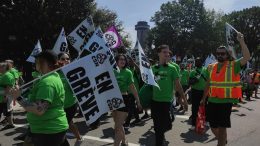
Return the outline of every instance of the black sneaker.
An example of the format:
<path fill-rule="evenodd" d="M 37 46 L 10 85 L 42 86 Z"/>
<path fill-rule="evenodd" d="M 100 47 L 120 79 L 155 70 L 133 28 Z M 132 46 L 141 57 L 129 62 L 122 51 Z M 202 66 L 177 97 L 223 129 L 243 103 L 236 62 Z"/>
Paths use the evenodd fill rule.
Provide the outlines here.
<path fill-rule="evenodd" d="M 123 125 L 124 129 L 129 129 L 130 128 L 130 124 L 128 124 L 124 123 Z"/>
<path fill-rule="evenodd" d="M 141 120 L 148 119 L 150 116 L 148 114 L 146 114 L 140 118 L 143 119 Z"/>
<path fill-rule="evenodd" d="M 3 129 L 2 127 L 2 130 L 12 129 L 10 128 L 14 128 L 16 127 L 12 124 L 10 124 L 6 125 Z"/>
<path fill-rule="evenodd" d="M 135 120 L 130 124 L 137 125 L 142 123 L 142 120 L 138 119 Z"/>
<path fill-rule="evenodd" d="M 3 119 L 0 123 L 0 124 L 5 125 L 7 122 L 7 118 Z"/>

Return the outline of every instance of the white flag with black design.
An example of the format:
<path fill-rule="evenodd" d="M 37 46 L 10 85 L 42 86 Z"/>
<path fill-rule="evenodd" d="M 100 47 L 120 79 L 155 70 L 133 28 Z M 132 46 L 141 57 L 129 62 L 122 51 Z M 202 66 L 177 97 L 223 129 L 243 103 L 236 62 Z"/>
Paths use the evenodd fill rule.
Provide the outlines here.
<path fill-rule="evenodd" d="M 132 49 L 131 54 L 132 59 L 134 60 L 136 64 L 139 64 L 139 52 L 138 45 L 138 41 L 137 41 L 134 48 Z"/>
<path fill-rule="evenodd" d="M 68 46 L 65 33 L 64 29 L 63 27 L 56 42 L 54 46 L 53 50 L 57 55 L 62 52 L 66 52 L 67 53 L 69 52 L 68 47 Z"/>
<path fill-rule="evenodd" d="M 34 48 L 32 52 L 29 57 L 28 57 L 26 61 L 28 62 L 35 63 L 35 56 L 42 52 L 42 50 L 41 45 L 39 40 L 38 39 L 37 43 Z"/>
<path fill-rule="evenodd" d="M 237 39 L 237 35 L 238 31 L 232 26 L 230 24 L 226 23 L 225 26 L 226 30 L 226 34 L 227 48 L 228 52 L 232 54 L 230 54 L 235 60 L 237 57 L 234 47 L 235 47 L 235 43 Z"/>
<path fill-rule="evenodd" d="M 151 65 L 147 56 L 145 55 L 143 50 L 138 40 L 137 40 L 135 48 L 138 48 L 139 54 L 138 53 L 139 59 L 139 66 L 141 74 L 142 80 L 147 84 L 155 86 L 159 88 L 158 84 L 155 82 L 154 75 L 152 70 Z"/>
<path fill-rule="evenodd" d="M 94 24 L 92 18 L 93 17 L 88 17 L 77 26 L 76 29 L 71 32 L 67 37 L 68 40 L 73 47 L 79 52 L 81 52 L 81 51 L 88 41 L 90 37 L 91 37 L 95 30 Z"/>

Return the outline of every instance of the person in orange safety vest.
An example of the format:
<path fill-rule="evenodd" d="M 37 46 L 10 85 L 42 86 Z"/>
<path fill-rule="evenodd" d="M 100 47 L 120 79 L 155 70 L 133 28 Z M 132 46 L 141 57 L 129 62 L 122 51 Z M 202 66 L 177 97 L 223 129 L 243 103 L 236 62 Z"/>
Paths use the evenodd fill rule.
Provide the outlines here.
<path fill-rule="evenodd" d="M 242 35 L 239 31 L 237 34 L 237 39 L 240 44 L 243 57 L 236 60 L 234 60 L 228 50 L 225 46 L 221 46 L 216 50 L 216 54 L 218 62 L 214 64 L 209 65 L 208 70 L 209 74 L 209 78 L 207 82 L 201 102 L 202 105 L 205 105 L 206 97 L 208 97 L 208 103 L 206 108 L 207 118 L 209 122 L 211 129 L 213 133 L 216 137 L 218 141 L 218 146 L 225 146 L 227 143 L 227 132 L 226 128 L 231 128 L 231 122 L 230 118 L 232 106 L 234 103 L 238 103 L 238 99 L 242 97 L 242 93 L 240 81 L 240 75 L 241 67 L 245 65 L 250 58 L 250 54 L 248 49 L 244 41 L 243 33 Z"/>

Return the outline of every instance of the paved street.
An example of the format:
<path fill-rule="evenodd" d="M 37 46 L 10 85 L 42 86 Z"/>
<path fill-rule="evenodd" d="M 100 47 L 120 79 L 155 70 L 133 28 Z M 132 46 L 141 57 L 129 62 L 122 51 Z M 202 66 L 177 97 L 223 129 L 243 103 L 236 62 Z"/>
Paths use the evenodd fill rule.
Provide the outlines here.
<path fill-rule="evenodd" d="M 228 130 L 228 145 L 233 146 L 259 146 L 260 140 L 260 123 L 259 125 L 260 117 L 260 110 L 258 110 L 260 106 L 260 99 L 251 98 L 254 100 L 240 105 L 239 111 L 232 113 L 232 128 Z M 216 145 L 216 141 L 213 135 L 209 129 L 205 135 L 199 135 L 194 132 L 189 130 L 188 119 L 190 112 L 184 115 L 177 115 L 171 131 L 167 132 L 166 137 L 169 146 L 212 146 Z M 84 146 L 112 146 L 113 140 L 113 123 L 109 113 L 109 115 L 101 121 L 102 125 L 96 130 L 88 131 L 86 126 L 82 118 L 76 118 L 75 121 L 79 128 L 82 135 L 84 135 L 84 142 L 81 144 Z M 152 146 L 154 145 L 154 132 L 152 126 L 152 119 L 145 121 L 145 124 L 139 126 L 131 127 L 127 133 L 127 136 L 130 146 L 135 146 L 139 145 Z M 21 144 L 22 141 L 17 141 L 13 139 L 26 130 L 26 120 L 24 115 L 24 111 L 19 107 L 16 107 L 15 118 L 16 128 L 2 131 L 0 131 L 0 142 L 2 146 L 22 145 Z M 74 146 L 75 138 L 68 133 L 69 142 Z"/>

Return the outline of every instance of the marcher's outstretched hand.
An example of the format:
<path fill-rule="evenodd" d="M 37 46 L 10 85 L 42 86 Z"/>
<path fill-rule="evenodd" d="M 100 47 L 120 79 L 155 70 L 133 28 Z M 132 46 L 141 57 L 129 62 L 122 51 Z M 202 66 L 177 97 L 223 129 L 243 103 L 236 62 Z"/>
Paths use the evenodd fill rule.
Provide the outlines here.
<path fill-rule="evenodd" d="M 242 33 L 238 32 L 237 35 L 237 40 L 240 42 L 244 42 L 244 35 Z"/>
<path fill-rule="evenodd" d="M 11 89 L 10 94 L 13 98 L 14 99 L 15 99 L 20 96 L 21 96 L 21 92 L 18 86 L 15 86 L 15 87 Z"/>

